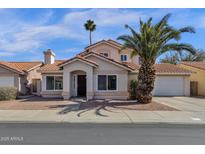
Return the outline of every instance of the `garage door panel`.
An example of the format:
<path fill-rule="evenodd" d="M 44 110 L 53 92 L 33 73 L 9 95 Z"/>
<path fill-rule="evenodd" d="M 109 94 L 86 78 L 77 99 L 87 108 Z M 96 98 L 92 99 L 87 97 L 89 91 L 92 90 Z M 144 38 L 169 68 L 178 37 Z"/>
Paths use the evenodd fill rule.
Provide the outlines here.
<path fill-rule="evenodd" d="M 182 77 L 176 77 L 172 76 L 174 77 L 166 76 L 159 76 L 161 77 L 157 77 L 155 83 L 155 87 L 153 91 L 153 94 L 156 96 L 183 96 L 184 94 L 184 78 Z"/>
<path fill-rule="evenodd" d="M 14 85 L 14 77 L 8 76 L 9 77 L 4 76 L 6 77 L 0 77 L 0 87 L 13 87 Z"/>

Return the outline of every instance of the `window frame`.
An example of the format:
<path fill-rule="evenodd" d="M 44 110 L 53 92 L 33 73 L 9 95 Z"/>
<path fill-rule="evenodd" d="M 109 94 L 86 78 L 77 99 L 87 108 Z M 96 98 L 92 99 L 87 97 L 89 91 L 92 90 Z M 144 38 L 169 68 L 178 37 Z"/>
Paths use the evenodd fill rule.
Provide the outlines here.
<path fill-rule="evenodd" d="M 100 55 L 102 55 L 106 57 L 109 57 L 109 53 L 107 52 L 100 52 Z M 104 55 L 107 54 L 107 56 Z"/>
<path fill-rule="evenodd" d="M 128 55 L 126 54 L 121 54 L 120 56 L 120 60 L 123 62 L 127 62 L 128 60 Z M 122 60 L 122 56 L 126 56 L 126 60 Z"/>
<path fill-rule="evenodd" d="M 63 91 L 63 86 L 62 89 L 56 89 L 55 86 L 55 78 L 58 77 L 62 77 L 63 80 L 63 75 L 46 75 L 45 78 L 46 81 L 44 82 L 46 83 L 45 86 L 45 90 L 48 91 Z M 47 87 L 47 77 L 54 77 L 54 89 L 52 90 L 48 90 Z M 62 83 L 63 85 L 63 81 L 62 79 Z"/>
<path fill-rule="evenodd" d="M 110 92 L 114 91 L 118 91 L 118 75 L 116 74 L 97 74 L 96 81 L 96 90 L 99 92 L 108 92 L 109 91 Z M 106 76 L 106 90 L 99 90 L 98 85 L 98 76 L 99 76 L 102 75 Z M 108 76 L 116 76 L 116 89 L 114 90 L 109 90 L 108 87 Z"/>

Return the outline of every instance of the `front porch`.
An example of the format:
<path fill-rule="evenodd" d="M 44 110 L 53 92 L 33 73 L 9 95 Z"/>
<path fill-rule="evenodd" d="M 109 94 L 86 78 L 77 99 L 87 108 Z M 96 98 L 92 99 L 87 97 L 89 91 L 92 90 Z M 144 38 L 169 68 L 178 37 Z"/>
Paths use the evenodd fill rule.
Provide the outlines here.
<path fill-rule="evenodd" d="M 64 65 L 63 70 L 63 90 L 62 95 L 64 99 L 69 99 L 75 97 L 83 97 L 89 100 L 93 99 L 94 94 L 93 83 L 94 79 L 93 74 L 93 67 L 95 66 L 86 63 L 79 60 L 80 61 L 75 61 L 66 65 Z"/>

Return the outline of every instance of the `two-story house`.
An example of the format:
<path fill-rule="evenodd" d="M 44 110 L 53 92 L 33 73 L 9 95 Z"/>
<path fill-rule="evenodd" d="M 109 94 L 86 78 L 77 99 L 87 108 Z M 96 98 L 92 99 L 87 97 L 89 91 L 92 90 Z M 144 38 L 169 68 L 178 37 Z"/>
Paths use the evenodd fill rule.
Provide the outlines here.
<path fill-rule="evenodd" d="M 50 49 L 44 53 L 45 60 L 43 66 L 39 70 L 42 76 L 42 80 L 41 95 L 44 97 L 63 97 L 64 99 L 68 99 L 72 97 L 85 97 L 88 99 L 129 99 L 129 85 L 130 81 L 134 79 L 137 80 L 138 71 L 140 66 L 140 57 L 138 56 L 131 57 L 131 52 L 127 49 L 120 51 L 122 45 L 112 40 L 102 40 L 85 48 L 85 50 L 79 54 L 72 58 L 67 60 L 55 60 L 55 53 Z M 155 66 L 157 75 L 155 83 L 155 87 L 153 91 L 153 95 L 162 96 L 189 96 L 190 90 L 190 83 L 189 79 L 191 72 L 187 70 L 171 64 L 156 64 Z"/>

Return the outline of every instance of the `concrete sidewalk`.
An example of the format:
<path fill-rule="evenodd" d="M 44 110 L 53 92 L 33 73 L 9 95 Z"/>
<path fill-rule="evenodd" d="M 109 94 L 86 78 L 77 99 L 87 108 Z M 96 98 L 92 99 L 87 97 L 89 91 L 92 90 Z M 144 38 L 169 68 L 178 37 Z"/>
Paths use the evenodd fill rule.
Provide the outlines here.
<path fill-rule="evenodd" d="M 204 124 L 205 122 L 205 112 L 201 112 L 200 115 L 198 115 L 192 112 L 180 111 L 138 111 L 122 110 L 108 111 L 104 111 L 104 110 L 99 112 L 95 110 L 86 111 L 82 111 L 78 112 L 72 111 L 68 113 L 64 114 L 58 114 L 62 111 L 58 110 L 0 110 L 0 122 L 29 122 L 33 123 L 50 122 L 57 122 L 80 123 L 172 123 L 195 124 Z"/>
<path fill-rule="evenodd" d="M 60 109 L 58 108 L 54 110 L 0 110 L 0 122 L 26 122 L 37 123 L 56 122 L 79 123 L 165 123 L 200 124 L 205 124 L 205 99 L 201 99 L 186 97 L 155 97 L 153 101 L 170 106 L 180 110 L 181 111 L 148 111 L 132 110 L 116 108 L 111 107 L 101 108 L 95 108 L 89 109 L 79 110 L 79 103 L 74 102 L 65 107 Z"/>

